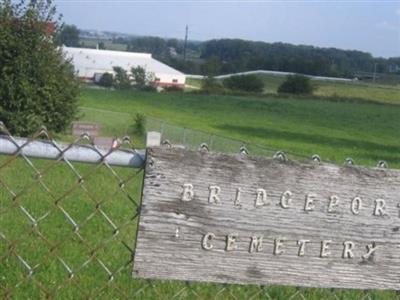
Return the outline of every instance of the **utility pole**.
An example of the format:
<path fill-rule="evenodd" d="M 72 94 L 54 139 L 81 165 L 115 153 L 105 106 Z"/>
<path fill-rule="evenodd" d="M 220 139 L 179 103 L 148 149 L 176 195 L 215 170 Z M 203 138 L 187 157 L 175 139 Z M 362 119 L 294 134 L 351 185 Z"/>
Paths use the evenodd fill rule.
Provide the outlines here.
<path fill-rule="evenodd" d="M 376 74 L 377 64 L 376 62 L 374 66 L 373 80 L 374 84 L 376 81 Z"/>
<path fill-rule="evenodd" d="M 185 35 L 184 46 L 183 52 L 184 60 L 185 62 L 186 60 L 186 50 L 187 46 L 188 34 L 188 25 L 186 25 Z"/>

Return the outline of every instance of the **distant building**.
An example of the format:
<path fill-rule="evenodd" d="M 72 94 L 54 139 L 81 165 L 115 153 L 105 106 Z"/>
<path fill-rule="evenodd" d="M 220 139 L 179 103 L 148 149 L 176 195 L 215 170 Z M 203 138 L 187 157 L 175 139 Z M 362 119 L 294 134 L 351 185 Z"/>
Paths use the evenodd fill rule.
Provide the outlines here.
<path fill-rule="evenodd" d="M 109 73 L 113 74 L 113 67 L 121 67 L 129 72 L 130 72 L 131 68 L 141 66 L 148 72 L 153 74 L 155 79 L 154 84 L 161 87 L 173 86 L 184 87 L 186 78 L 185 74 L 172 68 L 165 64 L 153 58 L 151 54 L 145 53 L 138 53 L 119 51 L 104 50 L 80 48 L 63 47 L 63 50 L 67 58 L 71 59 L 75 69 L 77 76 L 85 80 L 96 81 L 105 73 Z"/>

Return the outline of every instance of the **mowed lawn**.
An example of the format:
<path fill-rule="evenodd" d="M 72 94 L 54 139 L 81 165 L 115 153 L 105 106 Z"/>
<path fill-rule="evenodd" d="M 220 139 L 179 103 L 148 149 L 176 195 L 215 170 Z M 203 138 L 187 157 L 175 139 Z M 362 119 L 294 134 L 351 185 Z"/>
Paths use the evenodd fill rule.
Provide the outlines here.
<path fill-rule="evenodd" d="M 74 171 L 65 163 L 32 159 L 33 167 L 21 158 L 9 162 L 10 157 L 0 155 L 0 298 L 27 299 L 55 298 L 60 299 L 161 299 L 306 299 L 310 300 L 327 299 L 393 299 L 397 296 L 396 292 L 313 289 L 274 286 L 270 287 L 248 286 L 150 281 L 132 278 L 131 252 L 133 248 L 137 225 L 137 206 L 140 200 L 142 172 L 135 176 L 136 170 L 124 168 L 113 168 L 113 172 L 105 166 L 88 165 L 73 163 Z M 303 155 L 309 157 L 315 153 L 328 160 L 333 160 L 341 164 L 346 157 L 350 156 L 359 164 L 374 166 L 379 159 L 386 159 L 391 167 L 400 167 L 400 105 L 382 105 L 367 103 L 354 103 L 269 97 L 245 97 L 180 94 L 163 94 L 84 89 L 81 94 L 80 104 L 83 108 L 81 119 L 101 123 L 103 135 L 122 135 L 130 132 L 134 114 L 139 112 L 179 125 L 245 141 L 250 145 L 257 144 Z M 143 147 L 142 139 L 133 136 L 134 144 Z"/>
<path fill-rule="evenodd" d="M 342 163 L 347 157 L 351 157 L 358 164 L 373 166 L 380 160 L 386 160 L 391 167 L 400 167 L 400 105 L 388 105 L 368 103 L 353 103 L 342 100 L 332 101 L 316 99 L 279 98 L 272 96 L 255 97 L 210 95 L 199 95 L 184 93 L 160 94 L 143 92 L 96 90 L 87 89 L 82 91 L 80 105 L 84 107 L 82 118 L 103 124 L 105 134 L 129 133 L 129 126 L 133 124 L 133 115 L 139 112 L 149 116 L 158 118 L 177 125 L 207 132 L 243 141 L 250 145 L 257 144 L 275 149 L 310 157 L 314 154 L 320 155 L 322 159 Z M 113 111 L 108 113 L 101 110 Z"/>

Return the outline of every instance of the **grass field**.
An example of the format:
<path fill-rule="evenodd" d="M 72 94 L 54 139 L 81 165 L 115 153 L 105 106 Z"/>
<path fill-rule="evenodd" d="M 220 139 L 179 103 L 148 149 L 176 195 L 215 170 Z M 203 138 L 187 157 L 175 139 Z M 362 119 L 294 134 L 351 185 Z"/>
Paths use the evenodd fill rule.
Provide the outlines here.
<path fill-rule="evenodd" d="M 284 287 L 228 286 L 213 284 L 189 284 L 182 282 L 163 282 L 132 279 L 130 262 L 136 229 L 136 206 L 140 197 L 141 173 L 134 178 L 135 170 L 114 167 L 115 174 L 104 166 L 73 164 L 77 172 L 83 176 L 83 181 L 65 164 L 33 159 L 33 163 L 41 176 L 22 158 L 7 162 L 10 157 L 0 156 L 0 298 L 27 299 L 37 299 L 52 295 L 59 299 L 80 299 L 84 298 L 105 299 L 135 298 L 140 299 L 223 299 L 229 298 L 246 299 L 352 299 L 395 299 L 396 293 L 392 292 L 315 289 L 301 289 Z M 341 164 L 346 157 L 351 156 L 357 164 L 374 166 L 379 159 L 387 160 L 390 167 L 400 168 L 400 105 L 386 104 L 336 102 L 313 99 L 279 98 L 272 96 L 259 97 L 196 95 L 187 93 L 177 94 L 163 94 L 84 89 L 81 94 L 82 119 L 101 123 L 103 135 L 129 135 L 134 113 L 140 112 L 182 126 L 221 135 L 248 142 L 307 156 L 317 153 L 324 159 L 332 160 Z M 134 136 L 134 141 L 140 148 L 142 140 Z M 21 259 L 33 268 L 31 275 Z M 67 264 L 74 275 L 70 274 L 63 264 Z M 38 222 L 33 222 L 26 212 Z M 67 215 L 74 219 L 73 224 Z"/>
<path fill-rule="evenodd" d="M 312 82 L 316 88 L 315 95 L 323 97 L 356 98 L 370 100 L 378 102 L 396 104 L 400 104 L 400 79 L 398 79 L 397 84 L 376 84 L 359 81 L 360 82 L 349 82 L 329 81 L 313 80 Z M 273 75 L 259 75 L 265 83 L 264 93 L 271 94 L 277 94 L 278 86 L 285 80 L 285 76 Z M 189 79 L 188 84 L 197 87 L 201 87 L 201 80 L 197 79 Z"/>
<path fill-rule="evenodd" d="M 352 157 L 358 164 L 373 165 L 379 160 L 387 160 L 391 166 L 399 166 L 400 136 L 400 105 L 383 105 L 368 103 L 354 103 L 299 99 L 284 99 L 273 97 L 215 96 L 185 94 L 162 94 L 115 91 L 83 90 L 80 104 L 85 107 L 122 113 L 124 114 L 107 113 L 88 109 L 84 111 L 84 119 L 105 124 L 105 133 L 126 133 L 128 125 L 133 123 L 133 115 L 138 112 L 182 126 L 225 136 L 244 141 L 249 144 L 257 144 L 310 157 L 316 153 L 324 159 L 342 163 L 346 157 Z"/>

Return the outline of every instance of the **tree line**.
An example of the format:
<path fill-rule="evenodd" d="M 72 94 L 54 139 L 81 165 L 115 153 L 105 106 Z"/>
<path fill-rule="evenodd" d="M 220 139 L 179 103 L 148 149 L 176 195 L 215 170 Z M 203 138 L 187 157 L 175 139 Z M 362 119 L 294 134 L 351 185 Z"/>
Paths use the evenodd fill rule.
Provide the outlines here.
<path fill-rule="evenodd" d="M 145 52 L 152 53 L 153 57 L 185 73 L 190 74 L 217 75 L 255 70 L 270 70 L 299 73 L 311 75 L 349 78 L 376 73 L 396 73 L 400 75 L 400 57 L 387 58 L 377 58 L 366 52 L 355 50 L 345 50 L 334 48 L 325 48 L 303 45 L 294 45 L 280 42 L 274 43 L 259 42 L 236 39 L 216 39 L 202 42 L 188 41 L 186 50 L 187 56 L 184 60 L 184 41 L 177 39 L 168 39 L 146 36 L 144 37 L 120 38 L 113 38 L 111 42 L 126 45 L 126 51 L 135 52 Z M 65 26 L 61 34 L 60 43 L 70 46 L 79 46 L 79 30 L 73 26 Z"/>

